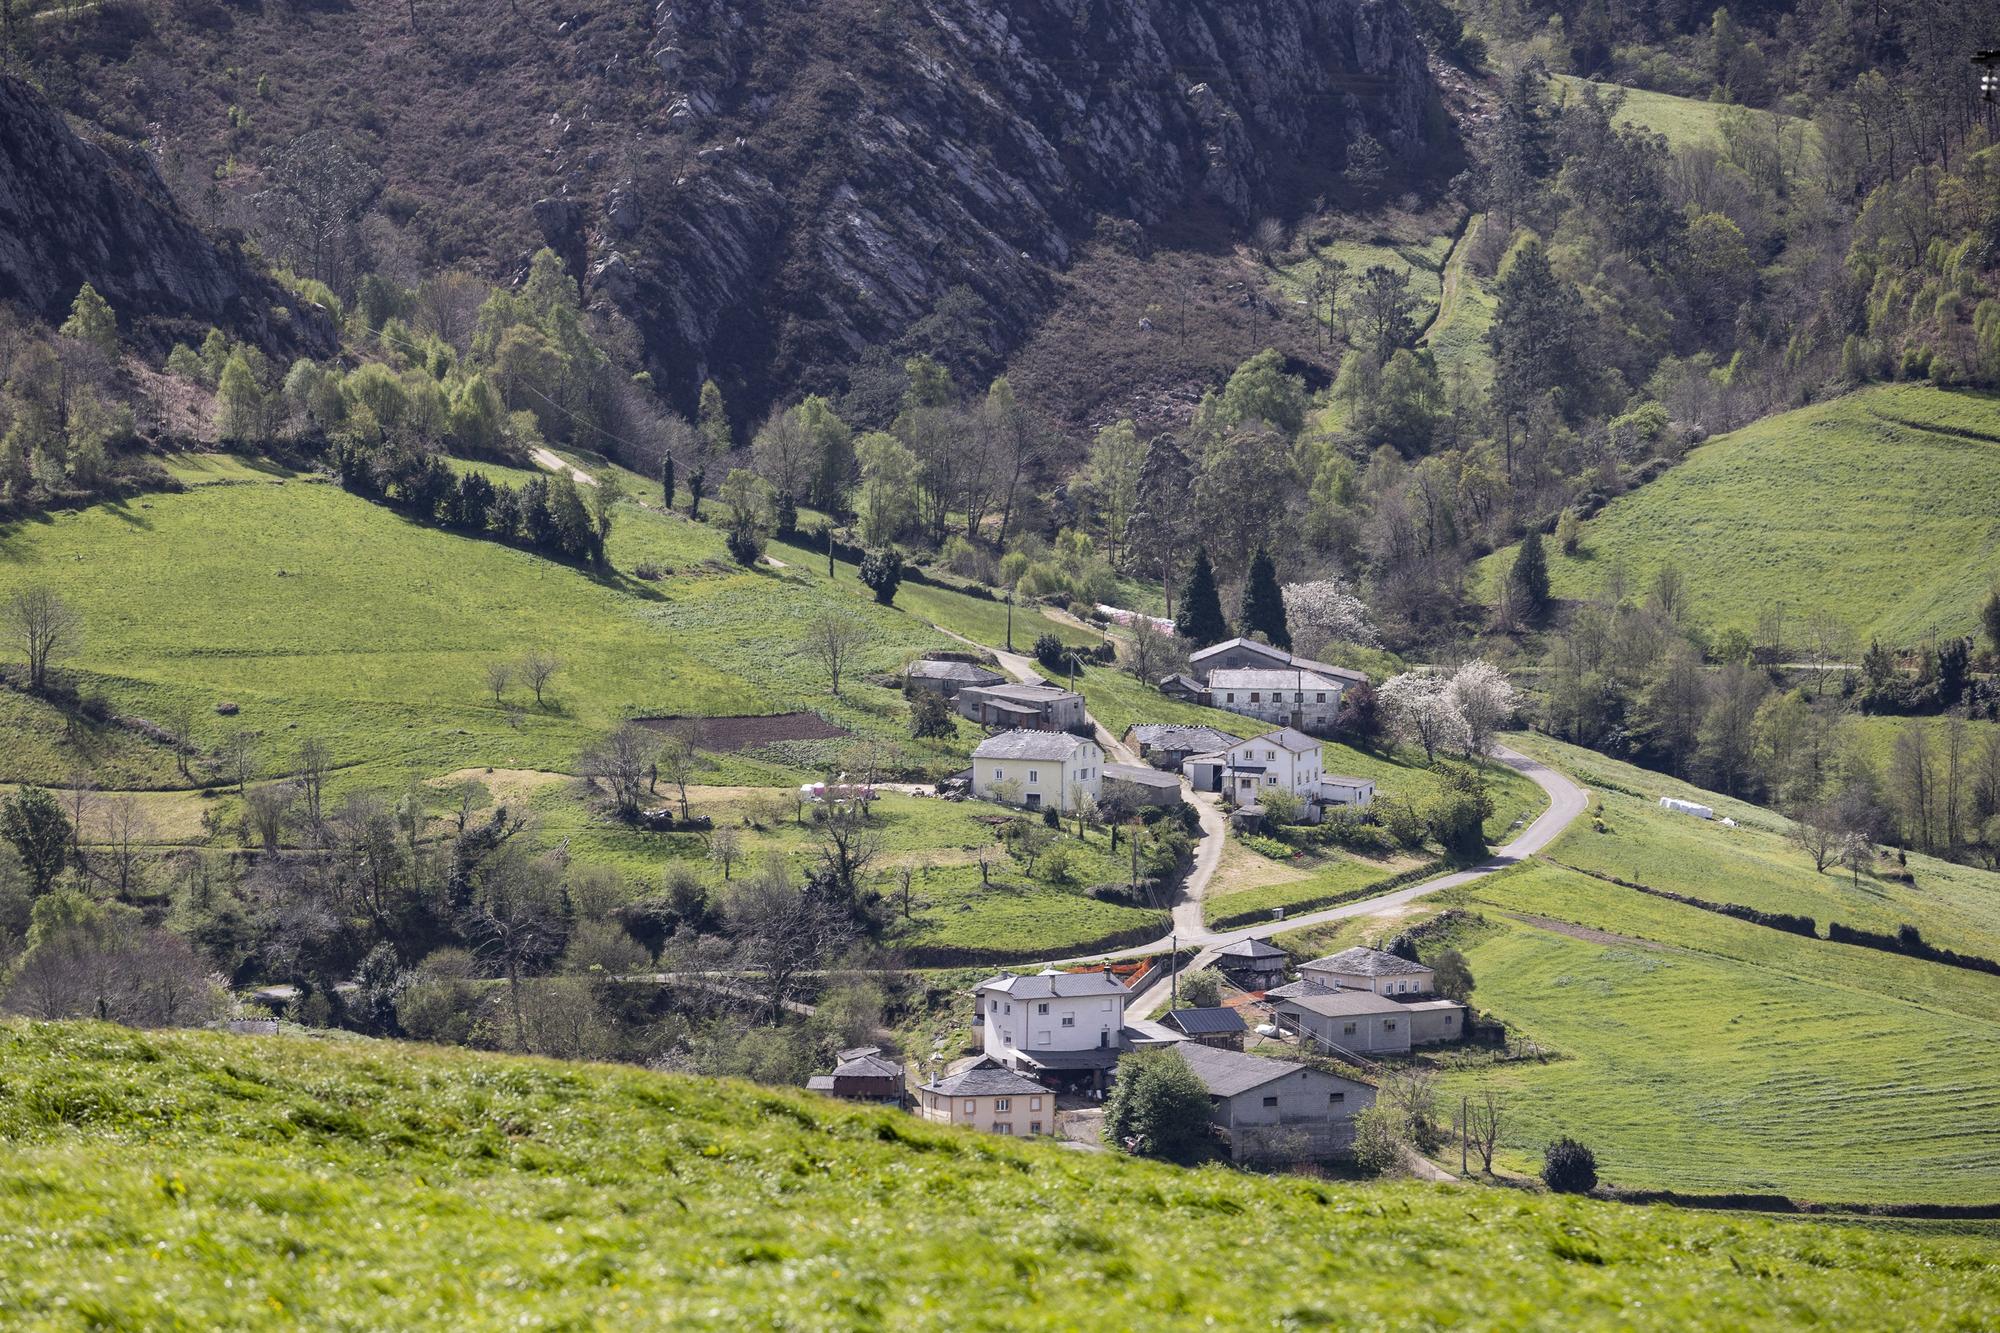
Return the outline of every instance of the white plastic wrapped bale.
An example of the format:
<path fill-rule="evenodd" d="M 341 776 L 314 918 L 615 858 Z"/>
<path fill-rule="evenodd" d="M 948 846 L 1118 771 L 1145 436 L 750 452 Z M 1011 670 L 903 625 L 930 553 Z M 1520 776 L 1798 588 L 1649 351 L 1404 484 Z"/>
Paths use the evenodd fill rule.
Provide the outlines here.
<path fill-rule="evenodd" d="M 1659 802 L 1661 808 L 1705 820 L 1714 819 L 1714 813 L 1711 808 L 1692 802 L 1663 796 Z"/>

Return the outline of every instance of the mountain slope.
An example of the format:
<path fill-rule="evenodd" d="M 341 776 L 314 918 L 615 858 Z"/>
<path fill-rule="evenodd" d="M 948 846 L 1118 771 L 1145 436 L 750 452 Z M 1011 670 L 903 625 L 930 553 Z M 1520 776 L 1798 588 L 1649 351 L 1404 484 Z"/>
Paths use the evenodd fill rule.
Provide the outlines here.
<path fill-rule="evenodd" d="M 1717 633 L 1732 627 L 1754 632 L 1761 614 L 1782 601 L 1788 627 L 1796 631 L 1816 612 L 1831 616 L 1862 636 L 1898 645 L 1913 645 L 1934 629 L 1943 634 L 1972 634 L 2000 560 L 2000 397 L 1917 386 L 1876 388 L 1768 419 L 1706 443 L 1656 480 L 1625 494 L 1585 524 L 1577 555 L 1547 547 L 1552 589 L 1562 599 L 1594 596 L 1611 570 L 1622 567 L 1630 590 L 1643 596 L 1661 567 L 1673 565 L 1683 577 L 1693 618 Z M 1511 547 L 1488 558 L 1480 568 L 1490 593 L 1515 557 Z"/>
<path fill-rule="evenodd" d="M 192 6 L 143 11 L 66 49 L 51 35 L 49 57 L 73 71 L 67 109 L 163 145 L 185 190 L 209 194 L 221 180 L 219 207 L 248 223 L 277 151 L 306 127 L 323 126 L 379 173 L 382 192 L 366 245 L 385 260 L 472 264 L 504 277 L 544 241 L 564 252 L 595 294 L 633 320 L 658 383 L 686 409 L 704 377 L 720 380 L 738 411 L 838 382 L 866 347 L 894 340 L 956 288 L 972 293 L 940 343 L 994 366 L 1057 300 L 1057 281 L 1104 212 L 1152 228 L 1205 220 L 1209 236 L 1235 234 L 1331 189 L 1349 141 L 1370 132 L 1411 179 L 1455 169 L 1415 28 L 1399 0 L 1153 0 L 1112 6 L 1047 0 L 1001 6 L 986 0 L 830 0 L 810 5 L 693 0 L 647 8 L 585 0 L 552 14 L 530 3 L 497 8 L 461 0 L 359 0 L 345 6 Z"/>
<path fill-rule="evenodd" d="M 0 1248 L 0 1308 L 14 1319 L 69 1324 L 387 1327 L 444 1319 L 459 1327 L 582 1324 L 832 1327 L 1056 1327 L 1131 1318 L 1159 1325 L 1446 1324 L 1660 1327 L 1826 1324 L 1908 1328 L 1976 1326 L 2000 1297 L 1993 1242 L 1415 1186 L 1363 1187 L 1172 1168 L 927 1126 L 897 1112 L 855 1110 L 805 1096 L 620 1069 L 501 1059 L 404 1045 L 130 1032 L 91 1024 L 0 1030 L 0 1228 L 35 1241 Z"/>
<path fill-rule="evenodd" d="M 212 242 L 179 208 L 144 152 L 86 142 L 70 129 L 61 114 L 17 78 L 0 73 L 0 301 L 13 301 L 53 321 L 66 314 L 81 285 L 88 283 L 111 302 L 131 331 L 158 343 L 178 331 L 198 340 L 205 325 L 221 326 L 274 352 L 303 349 L 323 354 L 332 347 L 332 328 L 312 313 L 285 309 L 297 303 L 237 249 Z"/>

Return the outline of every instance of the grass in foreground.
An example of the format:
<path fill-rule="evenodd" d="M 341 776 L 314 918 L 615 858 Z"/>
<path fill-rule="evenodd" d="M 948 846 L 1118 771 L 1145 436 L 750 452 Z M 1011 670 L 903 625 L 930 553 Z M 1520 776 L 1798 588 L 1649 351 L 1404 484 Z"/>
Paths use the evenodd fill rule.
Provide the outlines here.
<path fill-rule="evenodd" d="M 16 1322 L 55 1326 L 391 1327 L 446 1321 L 456 1326 L 1071 1327 L 1120 1319 L 1167 1325 L 1799 1326 L 1978 1328 L 2000 1298 L 2000 1248 L 1990 1241 L 1417 1186 L 1367 1187 L 1174 1168 L 925 1126 L 899 1113 L 850 1109 L 806 1096 L 607 1067 L 569 1066 L 389 1044 L 134 1033 L 88 1024 L 0 1030 L 0 1228 L 17 1242 L 0 1249 L 0 1311 Z"/>
<path fill-rule="evenodd" d="M 2000 396 L 1894 385 L 1869 390 L 1764 420 L 1704 444 L 1659 478 L 1619 498 L 1586 524 L 1576 556 L 1548 548 L 1552 589 L 1562 599 L 1598 595 L 1609 569 L 1621 565 L 1634 596 L 1643 596 L 1661 567 L 1671 564 L 1681 572 L 1694 615 L 1716 633 L 1734 627 L 1753 633 L 1762 612 L 1782 601 L 1788 621 L 1802 625 L 1814 613 L 1827 614 L 1861 635 L 1900 645 L 1915 644 L 1930 632 L 1971 635 L 2000 563 Z M 1490 591 L 1515 557 L 1509 547 L 1480 563 L 1481 580 Z"/>

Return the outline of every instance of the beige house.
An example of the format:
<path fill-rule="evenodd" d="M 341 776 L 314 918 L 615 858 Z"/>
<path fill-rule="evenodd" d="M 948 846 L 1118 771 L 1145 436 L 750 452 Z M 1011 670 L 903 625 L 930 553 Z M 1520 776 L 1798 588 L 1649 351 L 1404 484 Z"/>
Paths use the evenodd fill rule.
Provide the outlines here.
<path fill-rule="evenodd" d="M 1102 798 L 1104 758 L 1096 742 L 1061 731 L 1012 730 L 988 738 L 973 751 L 972 790 L 980 798 L 1035 810 L 1050 808 L 1065 811 L 1071 809 L 1079 795 Z"/>
<path fill-rule="evenodd" d="M 918 1091 L 916 1113 L 928 1122 L 966 1126 L 988 1132 L 1018 1137 L 1027 1137 L 1053 1133 L 1055 1112 L 1054 1093 L 984 1057 L 956 1073 L 920 1086 Z"/>
<path fill-rule="evenodd" d="M 1299 965 L 1300 978 L 1330 988 L 1365 991 L 1386 996 L 1408 996 L 1429 995 L 1434 991 L 1435 974 L 1431 968 L 1385 951 L 1358 946 Z"/>

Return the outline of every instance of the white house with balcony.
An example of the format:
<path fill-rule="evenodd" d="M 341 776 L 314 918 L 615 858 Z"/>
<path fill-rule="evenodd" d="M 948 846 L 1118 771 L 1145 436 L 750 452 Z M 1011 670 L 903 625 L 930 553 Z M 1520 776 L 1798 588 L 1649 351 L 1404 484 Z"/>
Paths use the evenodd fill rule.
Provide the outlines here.
<path fill-rule="evenodd" d="M 1124 984 L 1106 970 L 1064 972 L 1048 969 L 1036 975 L 1002 975 L 975 988 L 975 1012 L 985 1056 L 1004 1067 L 1054 1085 L 1100 1087 L 1120 1055 L 1127 992 Z"/>
<path fill-rule="evenodd" d="M 1072 809 L 1080 795 L 1101 799 L 1104 761 L 1102 751 L 1095 741 L 1065 732 L 1017 729 L 1000 733 L 982 742 L 973 752 L 972 783 L 974 794 L 980 798 L 1034 810 L 1050 808 L 1065 812 Z"/>

